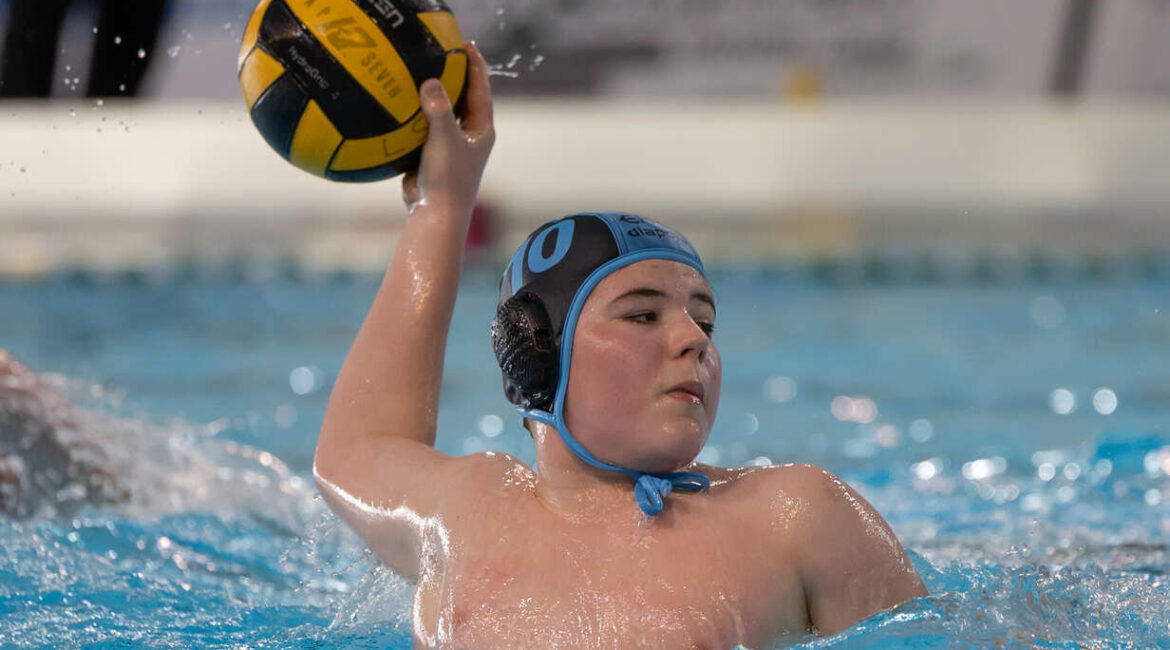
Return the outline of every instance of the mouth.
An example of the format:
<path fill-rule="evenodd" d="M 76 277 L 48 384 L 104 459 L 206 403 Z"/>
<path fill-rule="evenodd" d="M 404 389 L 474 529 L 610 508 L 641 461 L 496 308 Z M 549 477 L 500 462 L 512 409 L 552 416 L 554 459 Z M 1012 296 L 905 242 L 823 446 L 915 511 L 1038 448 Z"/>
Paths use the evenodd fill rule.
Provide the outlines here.
<path fill-rule="evenodd" d="M 702 404 L 705 392 L 702 384 L 696 381 L 679 383 L 666 391 L 670 397 L 695 404 Z"/>

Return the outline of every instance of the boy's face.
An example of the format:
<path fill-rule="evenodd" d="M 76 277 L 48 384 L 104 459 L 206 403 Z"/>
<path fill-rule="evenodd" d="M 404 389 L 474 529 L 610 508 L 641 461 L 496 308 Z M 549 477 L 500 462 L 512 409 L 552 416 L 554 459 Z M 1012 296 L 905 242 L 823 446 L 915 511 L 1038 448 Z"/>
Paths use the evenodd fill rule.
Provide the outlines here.
<path fill-rule="evenodd" d="M 647 472 L 671 471 L 692 461 L 705 443 L 716 415 L 721 385 L 721 359 L 707 331 L 715 322 L 713 295 L 704 277 L 691 266 L 667 260 L 645 260 L 623 268 L 607 276 L 590 294 L 579 317 L 573 347 L 565 410 L 566 421 L 574 436 L 600 460 Z"/>

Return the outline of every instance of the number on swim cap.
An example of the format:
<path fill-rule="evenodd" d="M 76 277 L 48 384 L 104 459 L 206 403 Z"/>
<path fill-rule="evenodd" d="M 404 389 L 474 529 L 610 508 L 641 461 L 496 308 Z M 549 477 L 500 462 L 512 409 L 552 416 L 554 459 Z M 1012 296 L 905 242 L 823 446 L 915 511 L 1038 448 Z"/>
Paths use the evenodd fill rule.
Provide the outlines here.
<path fill-rule="evenodd" d="M 527 266 L 532 273 L 541 273 L 551 268 L 561 261 L 568 253 L 573 237 L 575 221 L 570 220 L 562 220 L 543 232 L 535 238 L 529 248 L 527 259 Z M 543 256 L 543 250 L 545 239 L 555 231 L 556 233 L 556 242 L 552 254 L 547 258 Z"/>

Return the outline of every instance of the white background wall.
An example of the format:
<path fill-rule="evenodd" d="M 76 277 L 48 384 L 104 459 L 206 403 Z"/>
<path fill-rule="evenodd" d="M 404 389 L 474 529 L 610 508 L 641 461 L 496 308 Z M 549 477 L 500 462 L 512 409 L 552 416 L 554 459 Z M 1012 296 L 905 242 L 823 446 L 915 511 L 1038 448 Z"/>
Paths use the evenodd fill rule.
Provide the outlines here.
<path fill-rule="evenodd" d="M 497 106 L 499 139 L 481 191 L 514 239 L 541 220 L 582 209 L 625 209 L 657 216 L 709 241 L 709 249 L 717 258 L 731 242 L 762 257 L 804 254 L 883 241 L 909 244 L 954 238 L 1013 243 L 1169 242 L 1170 112 L 1130 105 L 1068 105 L 1007 102 L 920 104 L 863 101 L 806 109 L 763 100 L 727 105 L 701 102 L 501 100 Z M 46 107 L 8 104 L 0 115 L 0 227 L 10 255 L 21 247 L 46 265 L 76 257 L 127 256 L 147 262 L 159 257 L 226 254 L 230 248 L 267 247 L 344 266 L 384 259 L 386 239 L 405 219 L 397 181 L 358 185 L 331 183 L 298 171 L 270 150 L 236 102 L 105 104 L 69 112 L 68 102 Z"/>

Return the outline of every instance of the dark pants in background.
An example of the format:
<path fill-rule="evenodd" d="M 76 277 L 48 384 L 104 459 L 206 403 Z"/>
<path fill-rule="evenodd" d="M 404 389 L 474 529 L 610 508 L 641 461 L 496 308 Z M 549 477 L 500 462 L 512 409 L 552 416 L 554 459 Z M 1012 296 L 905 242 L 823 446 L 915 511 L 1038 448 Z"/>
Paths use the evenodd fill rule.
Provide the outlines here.
<path fill-rule="evenodd" d="M 96 0 L 98 8 L 98 21 L 86 95 L 92 97 L 136 96 L 155 47 L 167 0 Z M 0 97 L 48 97 L 51 91 L 60 31 L 70 0 L 10 0 L 9 21 L 0 68 Z M 139 57 L 139 49 L 146 55 Z"/>

